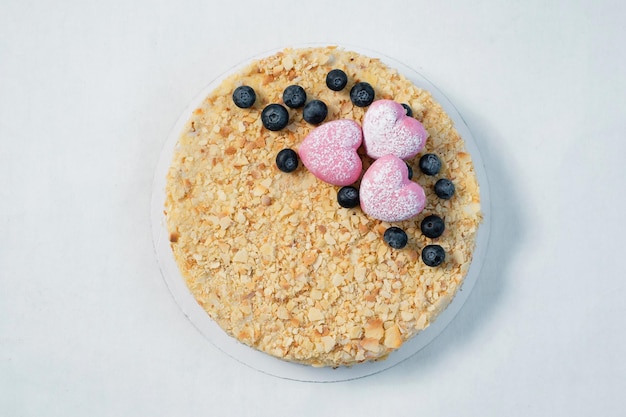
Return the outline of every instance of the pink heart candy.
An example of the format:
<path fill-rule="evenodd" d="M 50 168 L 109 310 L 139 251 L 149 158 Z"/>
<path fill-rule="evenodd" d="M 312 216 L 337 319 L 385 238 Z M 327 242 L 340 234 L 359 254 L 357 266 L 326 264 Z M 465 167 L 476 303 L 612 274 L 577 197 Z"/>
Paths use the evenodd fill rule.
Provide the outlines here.
<path fill-rule="evenodd" d="M 328 122 L 314 129 L 305 138 L 297 151 L 305 167 L 318 178 L 328 183 L 339 186 L 350 185 L 357 181 L 362 171 L 362 163 L 357 151 L 362 142 L 362 130 L 359 124 L 352 120 L 342 119 Z"/>
<path fill-rule="evenodd" d="M 426 201 L 425 192 L 419 184 L 408 179 L 408 168 L 403 160 L 394 155 L 386 155 L 376 160 L 365 173 L 361 181 L 359 192 L 361 209 L 370 216 L 376 219 L 388 222 L 394 222 L 408 219 L 418 214 L 424 209 Z"/>
<path fill-rule="evenodd" d="M 411 158 L 421 151 L 425 144 L 428 134 L 421 123 L 412 117 L 407 116 L 404 107 L 400 104 L 391 100 L 377 100 L 370 105 L 363 119 L 364 146 L 367 153 L 371 158 L 377 159 L 387 155 L 392 154 L 403 160 Z"/>

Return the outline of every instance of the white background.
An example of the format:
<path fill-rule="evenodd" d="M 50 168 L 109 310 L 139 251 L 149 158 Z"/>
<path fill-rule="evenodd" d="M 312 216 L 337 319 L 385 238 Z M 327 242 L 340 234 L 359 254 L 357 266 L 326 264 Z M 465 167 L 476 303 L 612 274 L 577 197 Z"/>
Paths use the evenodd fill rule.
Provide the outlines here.
<path fill-rule="evenodd" d="M 466 1 L 462 2 L 410 1 L 203 2 L 199 1 L 48 1 L 0 0 L 0 416 L 289 416 L 350 415 L 621 416 L 625 413 L 626 367 L 624 240 L 626 96 L 626 7 L 622 1 Z M 440 336 L 416 356 L 381 374 L 350 382 L 315 384 L 284 380 L 254 371 L 213 347 L 184 317 L 161 277 L 151 241 L 150 204 L 153 175 L 162 146 L 178 117 L 198 92 L 214 78 L 246 58 L 271 49 L 310 42 L 342 43 L 370 48 L 393 57 L 420 71 L 444 92 L 461 112 L 481 149 L 492 191 L 492 235 L 484 270 L 462 311 Z"/>

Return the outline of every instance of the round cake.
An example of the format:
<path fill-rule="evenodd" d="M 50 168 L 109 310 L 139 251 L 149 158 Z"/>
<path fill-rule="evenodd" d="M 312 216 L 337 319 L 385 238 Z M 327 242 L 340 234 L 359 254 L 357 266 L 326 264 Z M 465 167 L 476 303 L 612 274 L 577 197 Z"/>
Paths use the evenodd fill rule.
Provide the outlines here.
<path fill-rule="evenodd" d="M 452 300 L 468 272 L 481 219 L 479 188 L 471 157 L 450 118 L 427 90 L 422 90 L 380 60 L 332 46 L 284 50 L 255 61 L 224 79 L 192 114 L 177 143 L 166 181 L 165 212 L 171 247 L 179 270 L 196 301 L 224 331 L 246 345 L 284 360 L 316 366 L 347 366 L 366 361 L 382 359 L 432 323 Z M 423 209 L 407 219 L 390 220 L 366 210 L 365 201 L 348 204 L 344 186 L 327 182 L 325 176 L 304 165 L 309 153 L 338 155 L 332 147 L 321 153 L 318 141 L 300 153 L 301 144 L 338 121 L 362 127 L 366 112 L 379 104 L 402 104 L 408 116 L 427 133 L 417 155 L 401 158 L 403 182 L 424 192 Z M 360 162 L 354 188 L 357 194 L 376 164 L 398 157 L 370 156 L 365 143 L 353 149 Z M 328 74 L 346 74 L 345 86 Z M 369 86 L 362 95 L 357 89 Z M 392 212 L 381 203 L 382 211 Z"/>

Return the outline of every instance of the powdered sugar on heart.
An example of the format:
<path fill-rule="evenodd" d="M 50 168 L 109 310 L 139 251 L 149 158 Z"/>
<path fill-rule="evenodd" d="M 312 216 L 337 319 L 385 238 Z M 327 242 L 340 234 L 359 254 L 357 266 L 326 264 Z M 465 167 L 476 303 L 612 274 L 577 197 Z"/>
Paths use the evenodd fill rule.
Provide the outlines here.
<path fill-rule="evenodd" d="M 424 209 L 426 201 L 424 190 L 416 183 L 408 179 L 408 170 L 406 164 L 399 158 L 394 155 L 387 155 L 377 160 L 371 165 L 362 178 L 360 189 L 360 201 L 362 210 L 370 216 L 379 220 L 390 222 L 406 220 L 418 214 Z"/>
<path fill-rule="evenodd" d="M 364 117 L 363 124 L 364 145 L 368 156 L 377 159 L 389 154 L 393 154 L 401 159 L 408 159 L 414 156 L 422 150 L 428 136 L 427 132 L 419 121 L 411 117 L 406 116 L 406 112 L 402 105 L 392 100 L 378 100 L 371 104 Z"/>
<path fill-rule="evenodd" d="M 352 184 L 358 180 L 362 170 L 362 163 L 357 151 L 362 142 L 362 131 L 360 125 L 352 120 L 342 119 L 325 123 L 311 131 L 303 141 L 298 150 L 299 155 L 303 163 L 311 173 L 320 179 L 328 183 L 340 186 Z"/>

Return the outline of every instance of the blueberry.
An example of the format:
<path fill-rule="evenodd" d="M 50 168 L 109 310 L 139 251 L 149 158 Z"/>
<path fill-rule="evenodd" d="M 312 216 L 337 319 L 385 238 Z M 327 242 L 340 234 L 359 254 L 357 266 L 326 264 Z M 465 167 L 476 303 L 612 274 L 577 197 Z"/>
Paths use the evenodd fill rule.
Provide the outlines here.
<path fill-rule="evenodd" d="M 298 165 L 298 156 L 296 152 L 291 149 L 287 148 L 282 150 L 277 154 L 276 159 L 276 163 L 278 168 L 282 171 L 287 173 L 292 172 L 297 169 Z"/>
<path fill-rule="evenodd" d="M 348 208 L 353 208 L 359 206 L 359 190 L 352 186 L 344 186 L 338 191 L 337 198 L 338 202 L 341 207 Z"/>
<path fill-rule="evenodd" d="M 414 174 L 413 171 L 412 167 L 407 163 L 405 161 L 408 171 L 408 179 L 410 180 L 412 179 Z"/>
<path fill-rule="evenodd" d="M 422 220 L 420 227 L 422 232 L 426 237 L 431 238 L 436 238 L 442 235 L 445 229 L 445 225 L 443 220 L 439 216 L 435 215 L 429 215 Z"/>
<path fill-rule="evenodd" d="M 385 242 L 391 247 L 395 249 L 400 249 L 404 248 L 407 244 L 408 240 L 407 234 L 401 228 L 395 227 L 389 227 L 385 232 L 383 237 Z"/>
<path fill-rule="evenodd" d="M 318 124 L 322 122 L 326 118 L 328 111 L 327 107 L 325 103 L 319 100 L 313 100 L 306 104 L 303 110 L 303 117 L 306 122 L 313 124 Z"/>
<path fill-rule="evenodd" d="M 235 105 L 241 108 L 250 108 L 254 103 L 256 99 L 256 94 L 253 88 L 248 86 L 239 86 L 233 91 L 232 98 Z"/>
<path fill-rule="evenodd" d="M 439 245 L 428 245 L 422 249 L 422 259 L 424 263 L 428 266 L 433 267 L 440 265 L 444 261 L 445 257 L 445 252 L 443 248 Z"/>
<path fill-rule="evenodd" d="M 270 130 L 275 131 L 279 130 L 283 128 L 288 124 L 289 118 L 289 114 L 286 108 L 279 104 L 270 104 L 264 108 L 261 114 L 261 119 L 263 124 L 266 128 Z"/>
<path fill-rule="evenodd" d="M 305 105 L 307 96 L 305 90 L 301 86 L 295 85 L 290 85 L 284 90 L 283 95 L 283 101 L 285 105 L 291 108 L 299 108 Z"/>
<path fill-rule="evenodd" d="M 448 179 L 439 179 L 435 184 L 434 190 L 437 196 L 443 199 L 451 199 L 455 192 L 455 187 L 453 183 Z"/>
<path fill-rule="evenodd" d="M 424 174 L 429 175 L 436 175 L 440 171 L 441 167 L 441 162 L 437 155 L 430 153 L 424 155 L 420 158 L 419 165 L 420 169 Z"/>
<path fill-rule="evenodd" d="M 332 69 L 327 75 L 326 80 L 326 84 L 328 88 L 334 91 L 339 91 L 346 87 L 348 81 L 347 76 L 345 72 L 339 69 Z"/>
<path fill-rule="evenodd" d="M 350 98 L 353 104 L 359 107 L 364 107 L 368 106 L 373 102 L 375 94 L 373 87 L 369 83 L 365 82 L 359 82 L 353 86 L 350 92 Z"/>
<path fill-rule="evenodd" d="M 411 108 L 408 104 L 404 103 L 402 103 L 402 105 L 404 108 L 408 117 L 412 117 L 413 115 L 412 109 Z"/>

